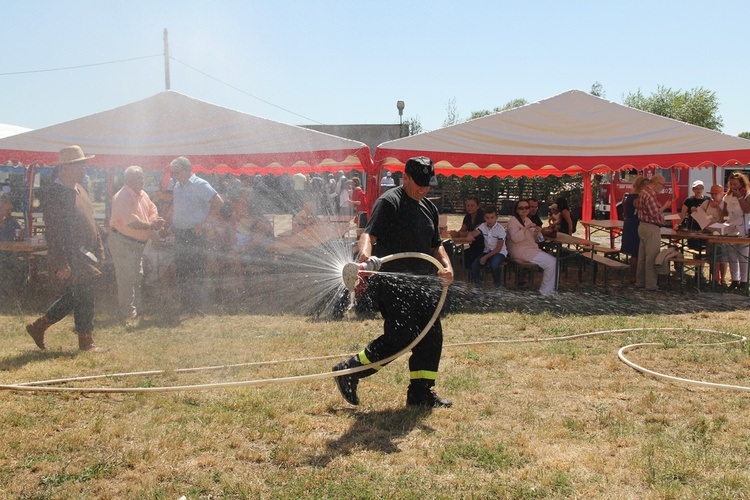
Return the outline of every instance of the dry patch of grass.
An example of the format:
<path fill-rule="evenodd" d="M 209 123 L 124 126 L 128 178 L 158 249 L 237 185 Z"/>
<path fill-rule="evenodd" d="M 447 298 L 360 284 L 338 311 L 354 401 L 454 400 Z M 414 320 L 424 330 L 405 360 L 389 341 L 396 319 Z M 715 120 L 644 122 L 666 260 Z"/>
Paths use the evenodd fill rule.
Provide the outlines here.
<path fill-rule="evenodd" d="M 747 351 L 740 347 L 691 347 L 691 343 L 723 339 L 689 330 L 677 332 L 643 331 L 556 342 L 509 343 L 504 341 L 558 337 L 589 331 L 631 327 L 672 327 L 705 328 L 743 333 L 749 317 L 745 308 L 664 315 L 609 314 L 568 311 L 550 305 L 528 312 L 521 310 L 452 314 L 444 317 L 445 345 L 438 391 L 454 401 L 454 408 L 423 411 L 404 408 L 408 369 L 403 357 L 360 384 L 361 407 L 348 407 L 328 380 L 234 389 L 136 395 L 0 393 L 0 493 L 3 497 L 64 498 L 74 497 L 111 498 L 237 498 L 352 497 L 443 498 L 488 497 L 511 498 L 744 498 L 750 490 L 749 394 L 666 383 L 638 374 L 616 359 L 617 349 L 632 342 L 666 342 L 666 347 L 638 349 L 629 358 L 650 368 L 678 376 L 749 386 Z M 177 374 L 177 368 L 326 356 L 354 352 L 380 332 L 378 319 L 316 322 L 300 316 L 206 316 L 167 324 L 153 321 L 134 331 L 113 325 L 97 330 L 97 341 L 111 349 L 105 354 L 77 354 L 69 319 L 50 329 L 49 353 L 36 352 L 22 327 L 31 315 L 1 317 L 0 383 L 166 368 L 165 375 L 100 380 L 85 385 L 142 387 L 270 378 L 327 371 L 337 359 L 323 359 Z M 491 340 L 498 343 L 455 344 Z"/>

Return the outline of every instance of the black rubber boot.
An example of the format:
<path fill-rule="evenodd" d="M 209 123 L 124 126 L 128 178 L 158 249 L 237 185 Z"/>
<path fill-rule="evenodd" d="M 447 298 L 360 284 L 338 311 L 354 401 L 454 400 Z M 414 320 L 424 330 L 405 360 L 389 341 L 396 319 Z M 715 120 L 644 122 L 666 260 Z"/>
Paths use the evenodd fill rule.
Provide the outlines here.
<path fill-rule="evenodd" d="M 426 408 L 442 407 L 449 408 L 452 406 L 452 401 L 441 397 L 437 395 L 432 387 L 428 382 L 422 381 L 412 381 L 407 391 L 407 406 L 416 406 Z"/>
<path fill-rule="evenodd" d="M 353 405 L 359 405 L 359 398 L 357 392 L 357 388 L 359 380 L 359 373 L 354 374 L 342 375 L 334 378 L 334 380 L 340 393 L 347 402 Z M 351 358 L 335 365 L 332 369 L 334 371 L 338 371 L 357 367 L 362 365 L 357 355 L 356 355 Z"/>

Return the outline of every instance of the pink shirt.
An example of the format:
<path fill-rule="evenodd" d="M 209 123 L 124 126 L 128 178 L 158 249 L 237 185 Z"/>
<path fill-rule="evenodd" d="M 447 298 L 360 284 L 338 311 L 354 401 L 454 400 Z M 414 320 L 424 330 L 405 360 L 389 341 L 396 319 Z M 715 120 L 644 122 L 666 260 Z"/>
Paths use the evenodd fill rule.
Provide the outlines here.
<path fill-rule="evenodd" d="M 365 194 L 364 190 L 360 187 L 355 187 L 352 192 L 351 197 L 351 201 L 359 201 L 360 203 L 355 209 L 356 212 L 366 212 L 365 198 Z"/>
<path fill-rule="evenodd" d="M 515 216 L 511 216 L 507 227 L 508 253 L 511 260 L 518 262 L 530 262 L 537 254 L 541 252 L 533 232 L 525 229 L 535 224 L 531 220 L 527 218 L 523 226 Z"/>
<path fill-rule="evenodd" d="M 149 222 L 158 215 L 156 207 L 144 190 L 137 194 L 130 186 L 125 185 L 112 197 L 110 226 L 122 234 L 129 237 L 137 239 L 141 241 L 146 241 L 150 235 L 150 230 L 146 229 L 133 229 L 128 225 L 136 221 Z"/>

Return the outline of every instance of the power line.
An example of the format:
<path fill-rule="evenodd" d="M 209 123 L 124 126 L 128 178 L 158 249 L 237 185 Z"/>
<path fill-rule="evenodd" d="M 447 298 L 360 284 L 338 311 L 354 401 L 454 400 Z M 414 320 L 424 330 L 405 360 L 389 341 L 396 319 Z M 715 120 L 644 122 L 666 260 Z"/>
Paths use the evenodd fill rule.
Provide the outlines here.
<path fill-rule="evenodd" d="M 247 92 L 210 75 L 180 60 L 170 56 L 169 58 L 213 80 L 237 91 L 243 94 L 276 108 L 320 125 L 325 125 L 318 121 L 277 105 Z"/>
<path fill-rule="evenodd" d="M 164 54 L 156 54 L 152 55 L 131 58 L 104 62 L 64 67 L 14 72 L 0 73 L 0 76 L 7 76 L 29 74 L 51 72 L 68 70 L 114 64 L 164 56 Z M 286 112 L 320 125 L 324 125 L 323 123 L 290 110 L 249 93 L 239 88 L 225 82 L 180 60 L 170 56 L 169 59 L 173 60 L 213 80 L 237 91 L 252 98 Z"/>
<path fill-rule="evenodd" d="M 5 76 L 27 74 L 49 72 L 83 68 L 97 66 L 120 63 L 156 57 L 162 57 L 164 54 L 156 54 L 154 55 L 144 56 L 126 59 L 82 65 L 66 67 L 46 69 L 34 70 L 18 72 L 0 73 L 0 76 Z"/>

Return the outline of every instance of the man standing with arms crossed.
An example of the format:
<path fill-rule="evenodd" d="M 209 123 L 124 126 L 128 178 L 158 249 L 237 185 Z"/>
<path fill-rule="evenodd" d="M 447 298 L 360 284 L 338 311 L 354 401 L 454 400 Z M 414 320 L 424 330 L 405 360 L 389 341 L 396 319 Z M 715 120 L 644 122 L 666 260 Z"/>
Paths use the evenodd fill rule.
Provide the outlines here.
<path fill-rule="evenodd" d="M 84 155 L 80 147 L 74 145 L 63 148 L 59 153 L 59 160 L 56 164 L 59 170 L 58 178 L 45 190 L 42 205 L 46 229 L 45 236 L 48 246 L 48 258 L 53 278 L 64 286 L 64 291 L 46 311 L 43 316 L 25 327 L 39 349 L 46 350 L 45 333 L 48 328 L 72 312 L 74 316 L 75 330 L 78 335 L 79 351 L 99 351 L 93 340 L 95 301 L 96 296 L 94 281 L 101 273 L 98 268 L 103 259 L 103 247 L 99 231 L 93 216 L 93 205 L 81 183 L 85 177 L 86 160 L 95 157 Z"/>
<path fill-rule="evenodd" d="M 209 183 L 193 174 L 191 162 L 185 157 L 177 157 L 170 164 L 175 184 L 173 193 L 174 201 L 174 210 L 172 222 L 175 235 L 175 263 L 177 283 L 179 289 L 182 312 L 190 314 L 201 314 L 208 288 L 206 268 L 207 248 L 207 239 L 206 232 L 209 221 L 217 219 L 224 202 L 222 198 Z"/>
<path fill-rule="evenodd" d="M 450 260 L 441 243 L 438 225 L 438 211 L 435 205 L 425 197 L 430 188 L 429 184 L 434 172 L 433 162 L 427 157 L 416 157 L 406 161 L 403 185 L 385 192 L 375 203 L 370 220 L 359 241 L 359 262 L 367 262 L 373 254 L 379 258 L 402 252 L 417 252 L 433 255 L 445 268 L 439 274 L 445 287 L 453 282 L 453 272 Z M 400 259 L 382 265 L 381 271 L 394 274 L 372 275 L 369 281 L 384 320 L 384 333 L 369 344 L 363 351 L 333 367 L 334 371 L 357 367 L 387 358 L 403 349 L 419 335 L 433 314 L 438 301 L 436 290 L 424 277 L 434 273 L 434 265 L 421 259 Z M 407 393 L 407 405 L 425 407 L 450 407 L 452 403 L 433 392 L 442 350 L 442 329 L 439 317 L 424 338 L 414 347 L 409 361 L 410 383 Z M 376 368 L 334 378 L 343 397 L 352 405 L 359 405 L 357 390 L 359 379 L 375 374 Z M 401 277 L 400 272 L 415 275 L 409 278 Z"/>
<path fill-rule="evenodd" d="M 142 254 L 151 232 L 164 226 L 164 220 L 158 216 L 157 208 L 143 189 L 145 180 L 143 170 L 138 166 L 130 166 L 124 172 L 125 185 L 112 197 L 110 225 L 111 231 L 108 240 L 108 246 L 114 262 L 118 293 L 118 303 L 121 313 L 127 322 L 138 320 L 139 310 L 142 304 L 141 287 L 143 277 Z"/>

